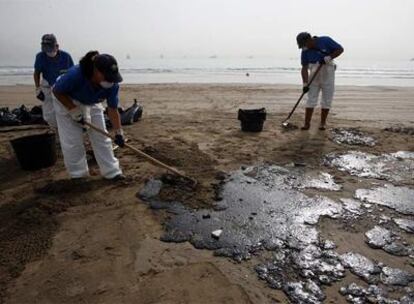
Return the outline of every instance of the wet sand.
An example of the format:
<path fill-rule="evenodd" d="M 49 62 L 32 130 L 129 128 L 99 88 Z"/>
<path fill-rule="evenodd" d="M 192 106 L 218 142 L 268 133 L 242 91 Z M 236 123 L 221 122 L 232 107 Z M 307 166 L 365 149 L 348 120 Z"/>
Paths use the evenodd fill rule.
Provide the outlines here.
<path fill-rule="evenodd" d="M 118 150 L 117 155 L 129 180 L 122 184 L 113 184 L 101 180 L 96 164 L 90 164 L 92 178 L 84 184 L 79 185 L 68 182 L 61 157 L 55 167 L 31 173 L 19 170 L 7 142 L 13 138 L 41 130 L 1 132 L 0 163 L 0 218 L 2 222 L 1 245 L 2 252 L 0 270 L 2 301 L 8 303 L 136 303 L 138 298 L 140 303 L 267 303 L 288 301 L 282 291 L 271 289 L 258 279 L 254 269 L 255 259 L 240 264 L 222 257 L 215 257 L 211 251 L 194 249 L 189 243 L 164 243 L 159 240 L 164 233 L 162 224 L 169 218 L 168 213 L 150 210 L 136 195 L 148 178 L 161 175 L 164 171 L 154 167 L 125 150 Z M 329 141 L 330 132 L 317 131 L 317 114 L 310 132 L 293 131 L 285 132 L 279 126 L 295 102 L 300 92 L 298 87 L 282 85 L 133 85 L 121 87 L 121 100 L 125 106 L 131 103 L 135 97 L 145 106 L 143 120 L 132 126 L 125 127 L 125 132 L 132 144 L 197 178 L 200 184 L 195 192 L 166 191 L 163 196 L 183 201 L 190 208 L 211 207 L 214 201 L 217 172 L 239 169 L 241 165 L 254 165 L 259 163 L 286 164 L 300 162 L 314 168 L 319 166 L 323 156 L 329 153 L 355 150 L 377 154 L 404 150 L 414 151 L 413 136 L 384 131 L 383 128 L 398 125 L 414 128 L 414 88 L 356 87 L 339 87 L 329 121 L 329 127 L 355 127 L 373 136 L 378 143 L 374 146 L 351 147 Z M 344 222 L 323 218 L 318 226 L 320 231 L 336 242 L 340 253 L 360 249 L 368 258 L 382 260 L 394 267 L 407 268 L 407 259 L 390 255 L 380 250 L 372 250 L 365 244 L 363 235 L 374 223 L 355 223 L 353 227 L 344 229 Z M 256 134 L 241 133 L 236 110 L 240 108 L 266 107 L 269 116 L 263 132 Z M 31 86 L 0 87 L 0 106 L 36 105 Z M 337 293 L 342 282 L 327 289 L 327 303 L 345 303 L 344 298 Z M 350 182 L 340 195 L 351 198 L 357 186 L 370 186 L 363 178 L 359 183 Z M 297 126 L 302 122 L 303 110 L 302 106 L 292 120 Z M 348 175 L 331 170 L 338 178 L 349 179 Z"/>

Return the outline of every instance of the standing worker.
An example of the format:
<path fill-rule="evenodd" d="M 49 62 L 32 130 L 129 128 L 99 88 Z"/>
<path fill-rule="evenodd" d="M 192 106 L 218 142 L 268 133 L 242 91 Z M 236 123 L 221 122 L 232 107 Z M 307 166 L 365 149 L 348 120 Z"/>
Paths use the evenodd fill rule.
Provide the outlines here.
<path fill-rule="evenodd" d="M 58 78 L 53 88 L 53 92 L 57 99 L 54 99 L 54 103 L 60 140 L 66 168 L 72 178 L 81 178 L 89 175 L 83 138 L 83 133 L 86 127 L 83 123 L 87 121 L 99 128 L 106 131 L 102 102 L 106 100 L 108 107 L 108 115 L 115 132 L 115 143 L 122 148 L 125 143 L 118 110 L 119 96 L 118 98 L 119 84 L 122 80 L 116 60 L 112 55 L 100 54 L 96 51 L 90 51 L 81 59 L 79 64 L 69 69 L 67 73 Z M 89 128 L 87 132 L 91 142 L 95 157 L 99 166 L 101 174 L 107 179 L 120 180 L 125 178 L 119 166 L 119 161 L 114 157 L 111 139 Z"/>
<path fill-rule="evenodd" d="M 56 37 L 52 34 L 46 34 L 42 36 L 41 43 L 41 51 L 36 56 L 34 67 L 34 75 L 33 75 L 36 91 L 36 98 L 43 102 L 42 109 L 44 119 L 52 128 L 56 129 L 57 127 L 56 119 L 52 100 L 53 96 L 51 90 L 52 87 L 55 83 L 56 79 L 74 65 L 72 58 L 68 53 L 62 50 L 59 50 L 59 46 Z"/>
<path fill-rule="evenodd" d="M 300 129 L 305 130 L 309 130 L 314 109 L 318 101 L 319 92 L 322 91 L 321 112 L 321 120 L 319 130 L 325 130 L 327 117 L 330 110 L 335 88 L 335 74 L 336 66 L 333 60 L 342 54 L 344 50 L 343 47 L 328 36 L 312 37 L 308 32 L 303 32 L 298 34 L 296 38 L 298 46 L 302 50 L 301 57 L 301 63 L 302 67 L 301 74 L 303 82 L 303 92 L 308 94 L 308 99 L 306 104 L 305 121 L 304 126 Z M 313 74 L 321 63 L 325 65 L 310 85 L 308 84 L 309 78 L 309 69 Z"/>

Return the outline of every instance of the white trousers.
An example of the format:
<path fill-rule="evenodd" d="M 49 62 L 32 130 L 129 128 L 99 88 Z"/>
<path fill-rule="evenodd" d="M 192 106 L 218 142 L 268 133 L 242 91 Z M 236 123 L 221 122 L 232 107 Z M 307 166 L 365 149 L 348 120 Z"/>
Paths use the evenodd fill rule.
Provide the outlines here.
<path fill-rule="evenodd" d="M 44 79 L 42 79 L 41 83 L 41 87 L 43 94 L 44 92 L 45 99 L 42 104 L 42 108 L 43 118 L 49 125 L 50 126 L 55 129 L 57 128 L 57 124 L 55 112 L 53 102 L 54 96 L 53 96 L 51 87 L 48 82 Z"/>
<path fill-rule="evenodd" d="M 312 83 L 309 88 L 308 97 L 306 105 L 307 108 L 315 108 L 318 102 L 319 93 L 322 92 L 321 108 L 330 110 L 335 90 L 335 64 L 325 64 L 322 68 Z M 315 72 L 318 66 L 319 65 L 310 65 L 311 74 Z"/>
<path fill-rule="evenodd" d="M 64 158 L 65 166 L 72 178 L 78 178 L 88 176 L 89 172 L 83 138 L 84 132 L 81 125 L 73 121 L 66 108 L 55 98 L 53 102 L 56 115 L 60 141 Z M 108 138 L 88 128 L 87 132 L 102 176 L 109 179 L 123 173 L 120 168 L 118 159 L 114 156 L 112 148 L 112 141 Z M 74 100 L 75 104 L 80 107 L 83 112 L 88 114 L 90 122 L 99 128 L 106 131 L 102 104 L 98 104 L 91 106 L 85 106 Z"/>

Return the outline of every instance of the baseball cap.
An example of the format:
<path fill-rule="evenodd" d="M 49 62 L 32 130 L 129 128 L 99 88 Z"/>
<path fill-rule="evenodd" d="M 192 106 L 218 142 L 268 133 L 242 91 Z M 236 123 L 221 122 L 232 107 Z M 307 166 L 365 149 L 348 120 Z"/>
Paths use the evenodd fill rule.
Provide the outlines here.
<path fill-rule="evenodd" d="M 117 63 L 116 59 L 112 56 L 108 54 L 100 54 L 96 56 L 94 60 L 95 66 L 104 76 L 106 81 L 111 82 L 118 83 L 122 82 L 123 79 L 119 72 L 118 64 Z"/>
<path fill-rule="evenodd" d="M 54 34 L 46 34 L 42 36 L 41 43 L 41 47 L 42 51 L 46 52 L 50 52 L 54 50 L 56 45 L 57 45 L 57 40 Z"/>

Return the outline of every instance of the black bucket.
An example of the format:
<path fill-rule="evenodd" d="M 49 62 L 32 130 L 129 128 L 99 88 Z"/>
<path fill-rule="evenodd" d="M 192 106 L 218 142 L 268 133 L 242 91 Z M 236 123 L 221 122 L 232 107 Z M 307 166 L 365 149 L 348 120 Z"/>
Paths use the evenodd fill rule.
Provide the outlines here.
<path fill-rule="evenodd" d="M 13 148 L 19 163 L 23 170 L 36 170 L 52 166 L 56 163 L 57 156 L 56 155 L 56 138 L 54 133 L 43 133 L 45 134 L 32 135 L 19 138 L 10 141 Z"/>
<path fill-rule="evenodd" d="M 266 119 L 266 112 L 265 108 L 260 108 L 262 109 L 251 109 L 247 110 L 239 109 L 238 114 L 238 118 L 241 122 L 241 130 L 245 132 L 260 132 L 263 130 L 263 126 L 264 122 Z"/>

